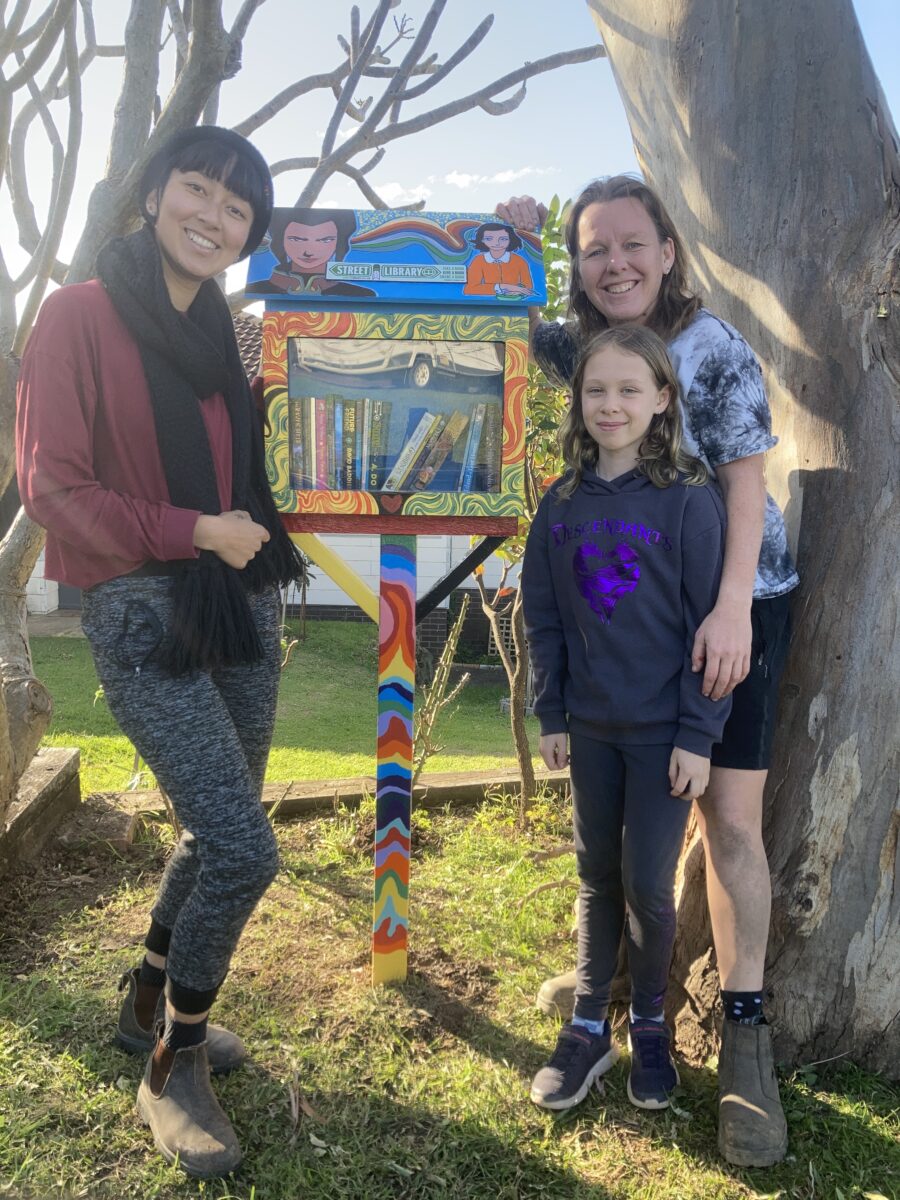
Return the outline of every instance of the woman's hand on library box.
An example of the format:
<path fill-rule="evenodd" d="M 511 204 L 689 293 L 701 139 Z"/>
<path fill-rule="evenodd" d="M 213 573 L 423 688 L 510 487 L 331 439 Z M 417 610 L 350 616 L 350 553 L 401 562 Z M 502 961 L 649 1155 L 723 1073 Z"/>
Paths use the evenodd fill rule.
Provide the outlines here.
<path fill-rule="evenodd" d="M 708 784 L 710 769 L 710 759 L 677 747 L 674 747 L 671 755 L 669 769 L 669 779 L 672 795 L 687 801 L 698 799 L 704 794 Z"/>
<path fill-rule="evenodd" d="M 554 771 L 562 769 L 568 765 L 569 759 L 567 744 L 567 734 L 563 732 L 541 736 L 539 747 L 541 756 L 548 770 Z"/>
<path fill-rule="evenodd" d="M 194 531 L 194 544 L 198 549 L 211 551 L 216 554 L 227 564 L 237 569 L 242 569 L 270 538 L 268 531 L 262 526 L 253 521 L 249 514 L 241 510 L 233 510 L 217 515 L 201 515 L 197 520 Z"/>

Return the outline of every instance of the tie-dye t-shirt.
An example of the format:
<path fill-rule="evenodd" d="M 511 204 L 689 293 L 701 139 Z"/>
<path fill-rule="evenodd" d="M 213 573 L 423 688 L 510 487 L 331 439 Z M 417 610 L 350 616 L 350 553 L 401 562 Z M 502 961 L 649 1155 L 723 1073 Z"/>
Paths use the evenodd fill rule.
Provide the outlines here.
<path fill-rule="evenodd" d="M 703 308 L 692 323 L 667 345 L 682 390 L 686 448 L 704 460 L 714 473 L 716 467 L 766 451 L 778 443 L 771 430 L 771 417 L 758 359 L 742 336 L 731 326 Z M 768 598 L 788 592 L 800 582 L 788 548 L 783 516 L 773 499 L 767 495 L 764 530 L 754 589 L 756 598 Z M 550 382 L 562 388 L 570 388 L 577 358 L 577 341 L 573 326 L 542 322 L 535 330 L 532 343 L 535 359 Z"/>

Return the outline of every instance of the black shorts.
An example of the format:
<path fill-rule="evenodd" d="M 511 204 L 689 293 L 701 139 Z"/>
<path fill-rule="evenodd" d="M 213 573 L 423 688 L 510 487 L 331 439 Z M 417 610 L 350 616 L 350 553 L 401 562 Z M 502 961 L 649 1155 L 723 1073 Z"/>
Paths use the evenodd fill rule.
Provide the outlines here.
<path fill-rule="evenodd" d="M 734 691 L 732 711 L 725 726 L 722 742 L 712 746 L 711 765 L 746 770 L 768 770 L 776 721 L 779 686 L 787 655 L 791 631 L 789 594 L 772 598 L 753 600 L 751 610 L 752 632 L 751 664 L 749 674 Z"/>

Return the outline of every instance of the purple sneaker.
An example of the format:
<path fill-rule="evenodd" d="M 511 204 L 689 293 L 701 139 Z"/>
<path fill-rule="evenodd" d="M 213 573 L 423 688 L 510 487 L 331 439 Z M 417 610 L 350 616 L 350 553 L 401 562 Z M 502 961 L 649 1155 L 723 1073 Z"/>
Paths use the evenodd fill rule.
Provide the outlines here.
<path fill-rule="evenodd" d="M 638 1020 L 629 1023 L 628 1042 L 631 1053 L 631 1066 L 627 1086 L 628 1099 L 636 1106 L 646 1109 L 663 1109 L 668 1107 L 670 1094 L 680 1082 L 678 1073 L 671 1056 L 671 1033 L 664 1023 L 647 1020 Z"/>
<path fill-rule="evenodd" d="M 584 1100 L 594 1082 L 610 1068 L 619 1056 L 619 1051 L 612 1039 L 608 1021 L 605 1034 L 593 1034 L 585 1027 L 569 1023 L 563 1025 L 554 1052 L 549 1061 L 536 1075 L 531 1086 L 530 1098 L 536 1105 L 553 1110 L 564 1110 L 572 1107 Z"/>

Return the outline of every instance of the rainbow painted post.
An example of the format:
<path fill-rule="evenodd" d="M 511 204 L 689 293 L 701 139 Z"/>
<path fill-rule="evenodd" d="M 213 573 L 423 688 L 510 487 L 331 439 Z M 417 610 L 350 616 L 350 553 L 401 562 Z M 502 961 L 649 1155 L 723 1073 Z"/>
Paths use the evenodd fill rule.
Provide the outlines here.
<path fill-rule="evenodd" d="M 386 534 L 381 536 L 379 652 L 375 864 L 372 959 L 374 984 L 407 978 L 407 947 L 415 660 L 416 536 Z"/>

